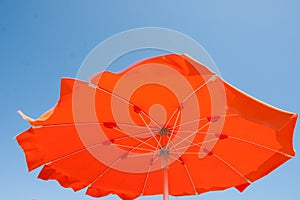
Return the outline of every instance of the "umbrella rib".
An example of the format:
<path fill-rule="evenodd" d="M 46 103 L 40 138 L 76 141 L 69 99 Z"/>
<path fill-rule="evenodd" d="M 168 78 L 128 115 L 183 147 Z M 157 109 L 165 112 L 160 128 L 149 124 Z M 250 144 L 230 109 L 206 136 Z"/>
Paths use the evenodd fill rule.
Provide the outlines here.
<path fill-rule="evenodd" d="M 95 84 L 90 82 L 88 85 L 91 87 L 99 90 L 116 98 L 124 102 L 129 104 L 129 105 L 133 106 L 135 105 L 128 100 L 127 99 L 116 94 L 103 88 L 98 86 L 99 85 L 95 85 Z"/>
<path fill-rule="evenodd" d="M 79 150 L 77 150 L 73 152 L 68 154 L 55 159 L 46 163 L 46 164 L 50 164 L 58 161 L 69 157 L 78 153 L 82 152 L 86 150 L 91 149 L 100 145 L 103 145 L 103 141 L 101 142 L 99 142 L 95 144 L 85 147 Z M 110 140 L 117 140 L 125 137 L 120 137 L 118 138 L 114 138 Z M 141 150 L 148 151 L 153 151 L 150 149 L 143 149 Z M 119 146 L 117 145 L 121 146 L 122 145 L 117 144 L 116 146 Z M 141 143 L 145 141 L 140 141 Z M 135 134 L 138 135 L 140 134 Z M 123 146 L 125 147 L 124 144 Z M 150 139 L 149 137 L 148 139 Z"/>
<path fill-rule="evenodd" d="M 195 122 L 199 122 L 205 120 L 207 120 L 207 117 L 203 118 L 197 119 L 191 121 L 185 122 L 177 125 L 175 128 L 185 125 L 190 124 Z M 218 117 L 234 117 L 239 115 L 237 114 L 230 114 L 226 115 L 221 115 Z"/>
<path fill-rule="evenodd" d="M 152 155 L 154 154 L 155 156 L 155 154 L 159 155 L 159 152 L 154 151 L 153 153 L 153 151 L 149 151 L 149 153 L 142 153 L 131 155 L 126 156 L 129 158 L 140 157 Z M 139 149 L 138 147 L 137 149 Z"/>
<path fill-rule="evenodd" d="M 181 111 L 177 108 L 176 108 L 169 119 L 166 124 L 167 127 L 168 125 L 171 121 L 175 115 L 177 111 Z"/>
<path fill-rule="evenodd" d="M 177 150 L 184 149 L 189 148 L 187 147 L 192 147 L 197 146 L 201 148 L 201 146 L 199 145 L 211 142 L 218 140 L 219 140 L 219 138 L 215 138 L 213 139 L 208 140 L 198 143 L 193 143 L 192 141 L 190 145 L 189 145 L 178 148 L 177 149 Z"/>
<path fill-rule="evenodd" d="M 185 164 L 183 165 L 188 175 L 190 181 L 194 190 L 196 196 L 197 194 L 198 196 L 198 193 L 195 186 L 194 182 L 190 173 L 186 165 Z"/>
<path fill-rule="evenodd" d="M 228 136 L 228 138 L 234 139 L 240 141 L 250 144 L 266 149 L 276 153 L 278 153 L 282 155 L 287 157 L 292 158 L 293 156 L 283 152 L 279 151 L 263 145 L 247 140 L 244 139 L 231 136 Z"/>
<path fill-rule="evenodd" d="M 149 115 L 145 112 L 142 110 L 141 109 L 141 113 L 148 117 L 153 123 L 154 121 L 154 123 L 156 126 L 161 128 L 161 125 L 155 120 L 151 117 L 149 116 L 151 115 Z"/>
<path fill-rule="evenodd" d="M 116 140 L 120 140 L 130 138 L 134 139 L 136 138 L 131 136 L 137 136 L 149 134 L 149 131 L 145 131 L 140 133 L 128 135 L 126 136 L 115 138 L 114 137 L 115 142 Z"/>
<path fill-rule="evenodd" d="M 150 136 L 147 140 L 143 141 L 128 151 L 128 153 L 136 149 L 147 151 L 152 152 L 154 153 L 157 149 L 156 148 L 154 152 L 153 151 L 152 149 L 139 148 L 141 147 L 138 147 L 144 144 L 148 144 L 146 143 L 151 139 L 152 139 Z M 132 146 L 123 145 L 119 144 L 114 144 L 117 146 L 129 148 L 132 148 Z"/>
<path fill-rule="evenodd" d="M 75 126 L 79 125 L 77 126 L 86 125 L 100 125 L 106 123 L 104 122 L 79 122 L 75 123 L 67 123 L 53 124 L 37 125 L 33 125 L 32 128 L 36 128 L 34 129 L 41 128 L 55 127 L 70 126 Z M 145 128 L 144 126 L 134 125 L 136 124 L 122 123 L 117 123 L 118 126 L 127 126 L 139 128 Z M 157 129 L 154 127 L 149 127 L 152 129 Z"/>
<path fill-rule="evenodd" d="M 155 153 L 158 149 L 158 145 L 159 147 L 158 143 L 156 146 L 156 150 L 153 152 L 150 164 L 147 170 L 147 173 L 144 181 L 142 190 L 141 195 L 141 197 L 144 193 L 145 187 L 146 189 L 146 184 L 148 180 L 149 174 L 153 164 L 158 158 L 157 156 L 154 160 L 154 157 Z M 159 143 L 161 139 L 160 137 L 159 141 Z"/>
<path fill-rule="evenodd" d="M 179 116 L 181 112 L 179 111 L 176 118 L 174 125 L 173 125 L 171 133 L 169 137 L 168 136 L 168 141 L 166 145 L 168 148 L 172 137 L 174 133 L 175 127 L 177 123 Z"/>
<path fill-rule="evenodd" d="M 200 131 L 195 134 L 203 134 L 214 135 L 217 133 L 208 132 L 204 131 Z M 194 133 L 194 131 L 184 130 L 178 130 L 175 132 L 189 133 Z"/>
<path fill-rule="evenodd" d="M 119 95 L 107 90 L 92 83 L 89 83 L 89 86 L 93 88 L 97 89 L 114 97 L 115 97 L 120 100 L 126 103 L 127 103 L 133 107 L 135 107 L 135 106 L 132 102 L 125 98 Z M 145 114 L 145 115 L 159 127 L 161 126 L 149 115 L 145 112 L 146 111 L 141 110 L 141 113 Z"/>
<path fill-rule="evenodd" d="M 199 153 L 195 152 L 178 152 L 182 154 L 183 154 L 183 153 L 187 155 L 199 155 Z"/>
<path fill-rule="evenodd" d="M 214 74 L 214 75 L 211 76 L 206 82 L 201 85 L 195 90 L 186 97 L 185 98 L 182 102 L 183 105 L 190 97 L 196 93 L 205 86 L 209 83 L 217 79 L 218 76 Z"/>
<path fill-rule="evenodd" d="M 198 119 L 186 122 L 176 125 L 175 128 L 185 125 L 187 125 L 195 122 L 199 122 L 204 120 L 208 120 L 205 118 L 202 118 Z"/>
<path fill-rule="evenodd" d="M 202 144 L 208 142 L 220 139 L 217 137 L 206 141 L 203 141 L 198 143 L 194 143 L 193 141 L 187 139 L 185 140 L 191 144 L 187 146 L 197 146 Z M 181 139 L 185 139 L 186 138 L 178 135 L 175 136 Z"/>
<path fill-rule="evenodd" d="M 185 163 L 181 163 L 183 162 L 177 159 L 179 158 L 175 158 L 175 157 L 171 155 L 172 158 L 177 160 L 178 161 L 183 165 L 188 176 L 194 190 L 196 196 L 197 194 L 198 196 L 198 193 L 195 186 L 194 182 L 190 173 Z M 179 155 L 178 151 L 172 141 L 171 142 L 172 146 L 173 146 L 178 157 L 180 157 L 180 153 Z"/>
<path fill-rule="evenodd" d="M 252 182 L 238 170 L 235 168 L 230 164 L 223 159 L 215 153 L 214 154 L 214 151 L 212 155 L 214 156 L 219 160 L 229 167 L 231 170 L 235 171 L 235 172 L 249 183 L 251 184 Z"/>
<path fill-rule="evenodd" d="M 119 125 L 124 126 L 134 127 L 141 128 L 146 128 L 146 127 L 138 125 L 131 124 L 125 123 L 117 123 L 118 127 Z M 154 129 L 158 129 L 155 127 L 150 127 L 149 125 L 149 128 Z"/>
<path fill-rule="evenodd" d="M 108 171 L 118 162 L 121 160 L 121 157 L 120 157 L 117 159 L 108 166 L 106 167 L 104 171 L 103 171 L 98 175 L 96 177 L 87 187 L 91 187 L 91 185 L 92 185 Z"/>
<path fill-rule="evenodd" d="M 151 134 L 156 141 L 157 143 L 160 147 L 161 149 L 162 147 L 160 143 L 153 132 L 152 131 L 149 127 L 148 125 L 141 114 L 139 113 L 140 118 L 141 118 L 145 125 L 148 129 Z"/>
<path fill-rule="evenodd" d="M 151 153 L 154 151 L 151 149 L 149 149 L 137 147 L 137 148 L 135 149 L 140 150 L 146 151 Z M 132 146 L 130 146 L 119 144 L 112 144 L 118 147 L 128 148 L 132 148 Z M 145 141 L 144 143 L 141 142 L 141 143 L 138 144 L 145 144 Z M 146 154 L 144 153 L 140 153 L 142 154 L 138 154 L 141 155 Z M 133 157 L 137 157 L 135 156 L 130 156 Z M 150 139 L 149 137 L 148 139 Z"/>
<path fill-rule="evenodd" d="M 187 136 L 187 137 L 182 139 L 181 141 L 176 144 L 175 145 L 174 147 L 178 146 L 180 144 L 185 141 L 186 141 L 195 134 L 199 131 L 204 128 L 211 123 L 210 121 L 208 122 L 202 126 L 196 131 L 195 131 Z"/>
<path fill-rule="evenodd" d="M 158 159 L 158 157 L 157 157 L 154 159 L 153 160 L 154 156 L 151 161 L 152 161 L 152 164 L 149 165 L 146 176 L 144 181 L 142 190 L 141 195 L 142 197 L 144 194 L 144 193 L 146 186 L 149 176 L 153 163 L 157 161 Z"/>
<path fill-rule="evenodd" d="M 193 189 L 195 193 L 195 195 L 198 195 L 198 193 L 194 182 L 192 178 L 191 174 L 188 169 L 186 165 L 181 163 L 183 162 L 181 161 L 177 158 L 173 157 L 175 156 L 169 156 L 172 158 L 179 162 L 180 162 L 181 166 L 182 164 L 187 174 L 192 185 Z"/>
<path fill-rule="evenodd" d="M 126 159 L 121 157 L 123 156 L 121 156 L 112 163 L 108 166 L 107 167 L 106 169 L 97 176 L 96 177 L 88 186 L 89 188 L 92 185 L 108 171 L 118 162 L 123 159 Z M 128 154 L 139 147 L 139 146 L 143 144 L 141 143 L 137 145 L 128 151 L 127 152 Z M 152 138 L 148 138 L 145 142 L 146 142 Z"/>
<path fill-rule="evenodd" d="M 136 137 L 131 137 L 131 138 L 136 140 L 147 145 L 148 146 L 154 148 L 152 149 L 156 149 L 154 146 L 147 143 L 144 143 L 144 141 L 140 139 L 139 139 Z M 125 133 L 126 135 L 130 135 L 128 134 L 122 130 L 118 128 L 114 127 L 113 128 L 113 129 L 118 131 L 122 133 Z M 147 140 L 152 138 L 151 137 L 149 138 L 145 141 L 149 141 Z"/>
<path fill-rule="evenodd" d="M 64 159 L 77 154 L 89 149 L 91 149 L 100 145 L 102 145 L 102 142 L 101 142 L 94 144 L 83 148 L 79 150 L 77 150 L 73 152 L 57 158 L 50 161 L 44 164 L 47 165 L 51 164 L 53 163 Z"/>

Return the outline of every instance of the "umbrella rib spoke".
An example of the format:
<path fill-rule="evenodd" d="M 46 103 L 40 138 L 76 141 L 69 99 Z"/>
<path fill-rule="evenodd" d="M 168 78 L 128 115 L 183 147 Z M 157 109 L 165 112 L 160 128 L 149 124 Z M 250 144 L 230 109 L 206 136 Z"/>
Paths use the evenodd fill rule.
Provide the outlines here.
<path fill-rule="evenodd" d="M 161 149 L 162 147 L 160 143 L 153 132 L 152 131 L 149 127 L 145 120 L 141 114 L 139 114 L 140 118 L 141 118 L 145 125 L 148 129 L 151 134 L 156 141 L 157 143 L 160 147 Z"/>
<path fill-rule="evenodd" d="M 112 144 L 118 147 L 128 148 L 132 148 L 132 146 L 125 145 L 119 144 Z M 151 149 L 149 149 L 137 147 L 136 149 L 139 150 L 150 152 L 152 153 L 154 151 Z M 143 153 L 139 154 L 140 156 L 144 154 L 150 154 L 148 153 Z M 133 157 L 138 157 L 136 156 L 130 156 Z M 144 143 L 140 143 L 138 144 L 142 144 Z"/>
<path fill-rule="evenodd" d="M 219 156 L 215 153 L 214 154 L 214 151 L 212 155 L 214 156 L 223 163 L 228 166 L 231 170 L 235 171 L 235 172 L 249 183 L 251 184 L 251 181 L 238 170 L 234 167 Z"/>
<path fill-rule="evenodd" d="M 123 159 L 126 159 L 121 157 L 123 156 L 120 156 L 120 157 L 116 159 L 113 163 L 110 164 L 112 165 L 107 166 L 107 168 L 97 176 L 96 177 L 89 185 L 88 187 L 90 187 L 92 185 L 108 171 L 118 162 Z M 138 147 L 144 143 L 141 143 L 137 145 L 128 151 L 127 150 L 127 154 L 128 154 L 134 150 L 138 148 L 140 148 Z M 145 142 L 146 142 L 152 138 L 148 138 Z"/>
<path fill-rule="evenodd" d="M 34 125 L 31 127 L 36 129 L 39 128 L 58 127 L 69 126 L 74 126 L 91 125 L 100 125 L 106 123 L 104 122 L 79 122 L 75 123 L 68 123 L 52 124 L 38 125 Z M 117 123 L 118 126 L 127 126 L 139 128 L 146 128 L 146 127 L 133 124 L 125 123 Z M 152 129 L 157 129 L 154 127 L 148 127 Z"/>
<path fill-rule="evenodd" d="M 142 110 L 141 111 L 142 115 L 143 114 L 153 122 L 157 127 L 161 128 L 161 125 L 148 114 Z M 140 113 L 139 114 L 140 116 Z"/>
<path fill-rule="evenodd" d="M 168 141 L 166 146 L 168 147 L 170 143 L 172 137 L 174 133 L 175 127 L 178 121 L 179 116 L 181 112 L 179 111 L 176 118 L 175 122 L 172 128 L 172 130 L 170 136 L 168 137 Z"/>
<path fill-rule="evenodd" d="M 142 142 L 138 144 L 134 147 L 131 146 L 131 149 L 127 152 L 129 153 L 136 149 L 142 149 L 144 148 L 139 148 L 141 145 L 146 144 L 147 144 L 147 143 L 151 138 L 150 136 L 147 140 L 143 141 Z M 145 150 L 149 151 L 153 151 L 151 150 L 145 149 Z"/>
<path fill-rule="evenodd" d="M 207 120 L 207 117 L 203 117 L 205 118 L 201 118 L 186 122 L 179 124 L 176 126 L 174 127 L 176 128 L 181 126 L 190 124 L 195 122 L 199 122 L 205 120 Z M 230 114 L 226 115 L 221 115 L 218 117 L 234 117 L 239 115 L 237 114 Z"/>
<path fill-rule="evenodd" d="M 77 150 L 73 152 L 57 158 L 50 161 L 44 164 L 47 165 L 48 165 L 61 160 L 77 154 L 82 152 L 86 150 L 94 148 L 100 145 L 102 145 L 102 142 L 101 142 L 94 144 L 83 148 L 79 150 Z"/>
<path fill-rule="evenodd" d="M 171 121 L 175 115 L 177 111 L 181 111 L 177 108 L 176 108 L 167 122 L 166 125 L 167 126 Z"/>
<path fill-rule="evenodd" d="M 194 182 L 190 173 L 185 163 L 184 163 L 180 160 L 171 155 L 172 158 L 177 160 L 178 161 L 183 165 L 188 176 L 194 190 L 196 196 L 198 193 L 195 186 Z M 176 153 L 179 158 L 181 156 L 175 146 L 173 142 L 171 140 L 171 144 L 175 150 Z"/>
<path fill-rule="evenodd" d="M 127 99 L 120 96 L 108 90 L 101 87 L 90 82 L 89 85 L 91 87 L 99 90 L 116 98 L 124 102 L 129 104 L 129 105 L 133 106 L 135 105 L 128 100 Z"/>
<path fill-rule="evenodd" d="M 134 147 L 132 149 L 132 146 L 128 146 L 126 146 L 130 148 L 131 147 L 131 149 L 127 152 L 129 153 L 136 149 L 138 149 L 152 152 L 152 150 L 148 149 L 140 148 L 141 145 L 146 144 L 147 144 L 147 143 L 151 138 L 150 136 L 147 140 L 143 141 Z"/>
<path fill-rule="evenodd" d="M 271 151 L 277 153 L 281 154 L 282 155 L 290 158 L 293 157 L 293 156 L 283 152 L 279 151 L 263 145 L 250 141 L 245 139 L 239 138 L 232 136 L 228 136 L 228 138 L 229 138 L 243 142 L 257 146 Z"/>
<path fill-rule="evenodd" d="M 208 120 L 205 118 L 201 118 L 199 119 L 198 119 L 186 122 L 176 125 L 175 128 L 189 124 L 196 122 L 201 122 L 199 121 Z"/>
<path fill-rule="evenodd" d="M 117 140 L 128 139 L 129 138 L 134 139 L 136 138 L 131 136 L 138 136 L 145 135 L 149 134 L 149 131 L 142 131 L 144 132 L 129 135 L 121 137 L 115 138 L 114 137 L 115 142 Z M 122 130 L 121 130 L 122 132 L 124 131 Z"/>
<path fill-rule="evenodd" d="M 69 157 L 77 154 L 78 153 L 82 152 L 86 150 L 94 148 L 100 145 L 103 145 L 103 141 L 99 142 L 95 144 L 88 146 L 85 147 L 81 149 L 75 151 L 66 155 L 60 157 L 46 163 L 46 164 L 50 164 L 58 161 Z M 152 138 L 149 138 L 145 141 L 139 140 L 141 143 L 139 144 L 147 144 L 146 142 Z M 138 148 L 141 150 L 152 152 L 152 149 Z M 115 144 L 116 146 L 129 147 L 131 146 L 127 146 L 119 144 Z M 120 137 L 122 138 L 114 138 L 111 140 L 117 140 L 125 137 Z M 132 138 L 135 139 L 137 138 Z M 129 135 L 128 137 L 130 137 Z M 150 147 L 152 147 L 151 145 Z"/>
<path fill-rule="evenodd" d="M 195 134 L 205 134 L 212 135 L 216 135 L 216 133 L 203 131 L 199 131 Z M 195 131 L 182 130 L 178 130 L 175 132 L 184 133 L 194 133 Z"/>
<path fill-rule="evenodd" d="M 114 161 L 108 166 L 106 167 L 104 171 L 103 171 L 98 175 L 96 177 L 87 187 L 91 187 L 91 185 L 92 185 L 108 171 L 118 162 L 121 160 L 121 157 L 120 157 Z"/>
<path fill-rule="evenodd" d="M 122 123 L 117 123 L 118 126 L 121 126 L 119 125 L 124 126 L 134 127 L 141 128 L 147 128 L 144 126 L 136 125 L 132 124 Z M 156 127 L 151 127 L 149 126 L 150 129 L 156 129 Z"/>
<path fill-rule="evenodd" d="M 197 152 L 178 152 L 182 154 L 184 153 L 186 155 L 199 155 L 199 153 Z"/>
<path fill-rule="evenodd" d="M 89 86 L 93 88 L 97 89 L 112 96 L 113 97 L 115 97 L 120 100 L 126 103 L 127 103 L 133 107 L 135 107 L 135 106 L 132 102 L 125 98 L 119 95 L 107 90 L 92 83 L 89 83 Z M 149 115 L 145 112 L 146 111 L 141 110 L 141 113 L 145 114 L 146 116 L 158 126 L 160 127 L 160 125 Z"/>
<path fill-rule="evenodd" d="M 197 194 L 198 196 L 198 193 L 195 186 L 194 182 L 190 173 L 186 165 L 185 164 L 183 165 L 188 175 L 190 181 L 194 190 L 196 196 Z"/>
<path fill-rule="evenodd" d="M 160 153 L 157 152 L 149 151 L 149 153 L 142 153 L 131 155 L 126 156 L 129 158 L 140 157 L 152 155 L 155 154 L 153 155 L 158 154 Z M 136 148 L 140 150 L 142 149 L 138 148 Z"/>
<path fill-rule="evenodd" d="M 187 96 L 185 98 L 182 102 L 183 105 L 187 100 L 191 98 L 191 96 L 198 92 L 199 91 L 205 86 L 209 83 L 217 79 L 217 74 L 216 76 L 215 74 L 211 76 L 206 82 L 201 85 L 195 90 Z"/>
<path fill-rule="evenodd" d="M 58 161 L 69 157 L 75 155 L 84 151 L 90 149 L 94 148 L 100 145 L 103 145 L 103 142 L 99 142 L 99 143 L 94 144 L 83 148 L 81 149 L 68 154 L 55 159 L 46 163 L 46 164 L 50 164 Z M 141 150 L 152 152 L 152 149 L 138 148 Z M 119 145 L 121 144 L 115 144 L 116 146 L 127 147 L 127 148 L 131 146 Z M 140 144 L 142 144 L 141 142 Z"/>
<path fill-rule="evenodd" d="M 195 134 L 199 131 L 204 128 L 211 123 L 210 121 L 208 122 L 201 127 L 196 131 L 195 131 L 187 136 L 187 137 L 182 139 L 181 141 L 174 145 L 175 148 L 180 144 L 185 141 L 186 141 Z"/>
<path fill-rule="evenodd" d="M 159 146 L 157 143 L 155 151 L 153 151 L 151 161 L 147 170 L 147 173 L 144 181 L 142 190 L 141 195 L 145 194 L 144 193 L 144 189 L 145 190 L 149 175 L 151 169 L 153 164 L 157 159 L 158 161 L 158 157 L 157 157 L 154 159 L 155 152 L 160 148 L 158 148 Z M 159 143 L 161 139 L 160 137 L 159 141 Z"/>
<path fill-rule="evenodd" d="M 194 131 L 184 130 L 178 130 L 175 132 L 180 133 L 194 133 Z"/>
<path fill-rule="evenodd" d="M 147 145 L 148 146 L 154 149 L 157 149 L 152 145 L 147 143 L 142 140 L 137 138 L 138 137 L 131 137 L 131 138 L 136 140 L 142 143 Z M 126 135 L 130 135 L 120 129 L 115 127 L 112 129 L 114 129 L 122 133 L 125 133 Z M 151 140 L 151 137 L 146 140 L 147 142 L 150 138 Z"/>
<path fill-rule="evenodd" d="M 144 193 L 146 186 L 149 176 L 153 163 L 157 161 L 158 159 L 158 158 L 157 156 L 154 160 L 154 156 L 151 161 L 152 161 L 152 164 L 149 165 L 146 175 L 143 185 L 141 195 L 142 197 L 144 194 Z"/>
<path fill-rule="evenodd" d="M 208 140 L 202 142 L 196 143 L 191 142 L 191 144 L 189 144 L 189 145 L 178 148 L 176 148 L 178 150 L 185 149 L 189 147 L 192 147 L 197 146 L 201 148 L 201 144 L 203 144 L 211 142 L 218 140 L 219 140 L 219 138 L 216 138 Z M 174 146 L 176 147 L 176 145 Z"/>

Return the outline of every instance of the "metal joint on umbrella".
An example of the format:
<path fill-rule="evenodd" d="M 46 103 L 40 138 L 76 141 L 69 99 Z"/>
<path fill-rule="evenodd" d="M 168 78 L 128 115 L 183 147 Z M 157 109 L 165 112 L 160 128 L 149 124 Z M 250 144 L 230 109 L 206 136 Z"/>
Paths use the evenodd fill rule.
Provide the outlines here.
<path fill-rule="evenodd" d="M 209 78 L 209 81 L 216 81 L 214 80 L 218 79 L 218 75 L 215 74 L 213 75 Z"/>
<path fill-rule="evenodd" d="M 32 128 L 35 129 L 42 128 L 44 126 L 42 125 L 32 125 Z"/>

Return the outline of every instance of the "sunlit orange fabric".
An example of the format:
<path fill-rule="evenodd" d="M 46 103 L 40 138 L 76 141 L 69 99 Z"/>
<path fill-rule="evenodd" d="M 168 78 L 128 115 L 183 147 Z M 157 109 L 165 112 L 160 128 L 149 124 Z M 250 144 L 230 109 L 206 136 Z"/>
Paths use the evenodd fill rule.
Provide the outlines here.
<path fill-rule="evenodd" d="M 105 71 L 94 76 L 89 83 L 69 78 L 62 79 L 60 98 L 56 106 L 38 119 L 34 120 L 22 114 L 32 127 L 17 136 L 17 141 L 24 151 L 29 171 L 44 165 L 38 177 L 45 180 L 55 179 L 64 187 L 70 187 L 76 191 L 87 187 L 87 194 L 96 197 L 115 194 L 124 199 L 132 199 L 144 195 L 163 194 L 162 171 L 159 167 L 165 154 L 168 160 L 169 193 L 174 196 L 191 195 L 234 187 L 242 191 L 253 182 L 269 173 L 295 155 L 292 144 L 294 127 L 297 119 L 297 114 L 282 111 L 261 102 L 234 88 L 201 64 L 186 55 L 171 54 L 144 60 L 119 73 Z M 219 122 L 218 128 L 211 127 Z"/>

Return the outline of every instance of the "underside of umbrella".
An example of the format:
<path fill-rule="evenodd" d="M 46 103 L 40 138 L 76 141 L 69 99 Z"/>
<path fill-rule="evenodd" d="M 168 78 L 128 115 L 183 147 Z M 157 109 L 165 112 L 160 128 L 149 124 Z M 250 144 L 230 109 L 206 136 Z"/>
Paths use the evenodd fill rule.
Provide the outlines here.
<path fill-rule="evenodd" d="M 57 105 L 37 119 L 33 120 L 20 112 L 23 118 L 31 124 L 30 128 L 16 137 L 17 141 L 24 151 L 29 171 L 43 166 L 38 178 L 46 180 L 55 179 L 64 187 L 71 188 L 75 191 L 87 188 L 87 194 L 94 197 L 101 197 L 114 193 L 123 199 L 132 199 L 144 195 L 169 194 L 174 196 L 195 195 L 210 191 L 222 190 L 233 187 L 242 191 L 253 182 L 269 173 L 295 155 L 292 143 L 297 114 L 283 111 L 259 101 L 233 87 L 203 65 L 186 55 L 171 54 L 144 60 L 119 73 L 105 71 L 96 75 L 88 82 L 67 78 L 62 79 L 60 98 Z"/>

